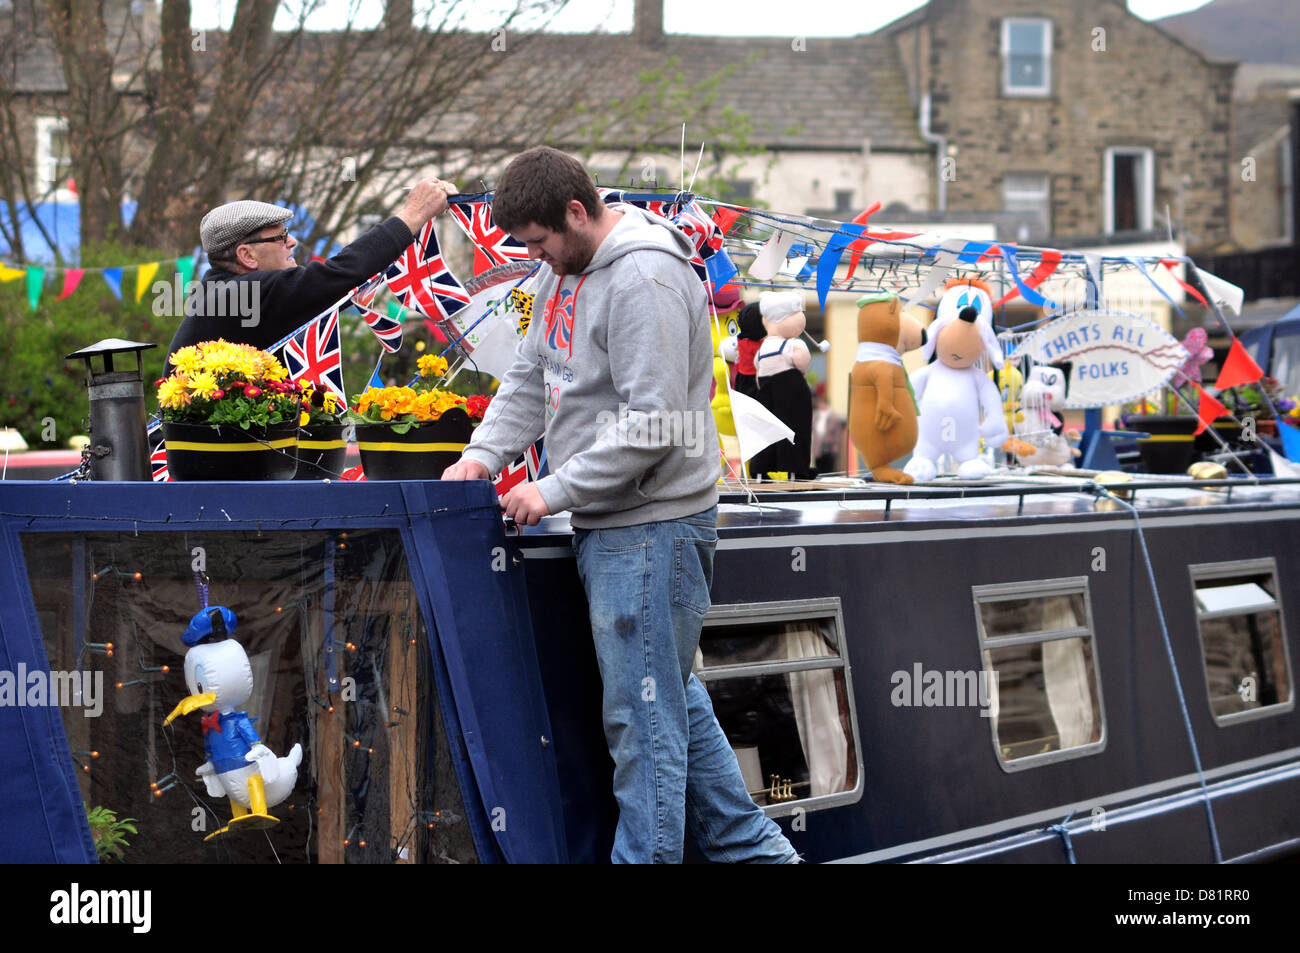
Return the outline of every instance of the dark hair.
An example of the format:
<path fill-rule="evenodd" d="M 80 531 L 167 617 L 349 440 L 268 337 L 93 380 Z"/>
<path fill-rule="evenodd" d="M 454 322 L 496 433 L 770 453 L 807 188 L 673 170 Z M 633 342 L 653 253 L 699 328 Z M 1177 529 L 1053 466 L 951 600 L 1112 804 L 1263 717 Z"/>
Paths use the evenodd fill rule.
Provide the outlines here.
<path fill-rule="evenodd" d="M 494 222 L 508 232 L 531 223 L 559 232 L 567 232 L 566 211 L 569 201 L 578 200 L 592 219 L 599 218 L 603 210 L 603 203 L 591 178 L 578 160 L 549 146 L 538 146 L 527 150 L 511 161 L 500 177 L 493 197 L 492 210 Z"/>

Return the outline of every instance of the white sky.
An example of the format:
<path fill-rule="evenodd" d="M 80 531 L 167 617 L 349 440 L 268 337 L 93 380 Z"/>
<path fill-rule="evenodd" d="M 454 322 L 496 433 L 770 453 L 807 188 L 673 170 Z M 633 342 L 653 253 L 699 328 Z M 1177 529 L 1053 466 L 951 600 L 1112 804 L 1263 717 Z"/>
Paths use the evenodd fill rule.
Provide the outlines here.
<path fill-rule="evenodd" d="M 840 0 L 664 0 L 665 29 L 669 32 L 717 35 L 820 36 L 851 35 L 870 32 L 923 5 L 923 0 L 860 0 L 849 8 Z M 303 7 L 312 8 L 308 28 L 337 29 L 351 17 L 355 29 L 365 29 L 379 24 L 383 0 L 284 0 L 277 26 L 292 27 Z M 597 29 L 612 32 L 629 31 L 632 25 L 633 0 L 570 0 L 549 28 L 582 33 Z M 440 20 L 451 10 L 451 19 L 469 29 L 489 31 L 501 25 L 504 10 L 514 5 L 500 0 L 414 0 L 417 12 L 435 8 Z M 235 0 L 193 0 L 192 25 L 197 28 L 228 26 L 235 8 Z M 1129 0 L 1129 8 L 1137 15 L 1149 20 L 1204 6 L 1210 0 Z"/>

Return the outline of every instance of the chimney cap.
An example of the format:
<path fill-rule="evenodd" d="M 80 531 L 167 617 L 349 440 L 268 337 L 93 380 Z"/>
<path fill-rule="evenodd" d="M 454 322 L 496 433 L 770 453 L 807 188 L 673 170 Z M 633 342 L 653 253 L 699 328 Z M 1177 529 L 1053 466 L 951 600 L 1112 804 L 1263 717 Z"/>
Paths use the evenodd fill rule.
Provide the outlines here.
<path fill-rule="evenodd" d="M 81 358 L 86 360 L 94 356 L 127 352 L 136 352 L 151 348 L 158 347 L 155 343 L 134 342 L 116 338 L 108 338 L 67 355 L 65 359 Z"/>

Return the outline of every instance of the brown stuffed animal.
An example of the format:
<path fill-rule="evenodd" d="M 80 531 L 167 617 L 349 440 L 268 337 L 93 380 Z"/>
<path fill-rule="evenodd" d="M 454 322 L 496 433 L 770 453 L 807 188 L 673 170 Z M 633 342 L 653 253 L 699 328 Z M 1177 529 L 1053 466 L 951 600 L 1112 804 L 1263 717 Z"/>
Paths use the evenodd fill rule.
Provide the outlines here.
<path fill-rule="evenodd" d="M 918 430 L 916 409 L 897 347 L 902 339 L 900 334 L 901 300 L 894 294 L 876 294 L 859 299 L 857 360 L 851 373 L 849 429 L 852 441 L 865 460 L 875 481 L 902 484 L 912 484 L 914 478 L 888 464 L 911 452 L 917 442 Z"/>

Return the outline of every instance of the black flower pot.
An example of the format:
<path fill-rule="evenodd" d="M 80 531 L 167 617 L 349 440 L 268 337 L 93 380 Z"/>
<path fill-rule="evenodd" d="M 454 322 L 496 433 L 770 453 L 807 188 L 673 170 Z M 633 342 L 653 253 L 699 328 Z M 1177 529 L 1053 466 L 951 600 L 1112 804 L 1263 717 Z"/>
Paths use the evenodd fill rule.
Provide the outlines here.
<path fill-rule="evenodd" d="M 346 432 L 348 423 L 310 425 L 300 428 L 296 454 L 298 463 L 294 480 L 312 480 L 337 479 L 344 469 L 347 450 Z"/>
<path fill-rule="evenodd" d="M 363 467 L 367 480 L 410 480 L 439 479 L 446 468 L 457 461 L 472 435 L 474 424 L 462 409 L 457 408 L 445 412 L 438 420 L 412 426 L 406 433 L 396 433 L 389 424 L 357 424 L 356 439 Z"/>
<path fill-rule="evenodd" d="M 235 426 L 163 422 L 168 469 L 171 479 L 179 481 L 238 481 L 291 480 L 298 464 L 295 455 L 298 427 L 295 420 L 263 427 L 251 427 L 246 430 Z"/>
<path fill-rule="evenodd" d="M 1196 439 L 1194 432 L 1199 424 L 1197 416 L 1133 415 L 1125 419 L 1126 429 L 1149 434 L 1149 438 L 1138 440 L 1138 446 L 1144 471 L 1163 474 L 1184 473 L 1197 458 Z"/>

